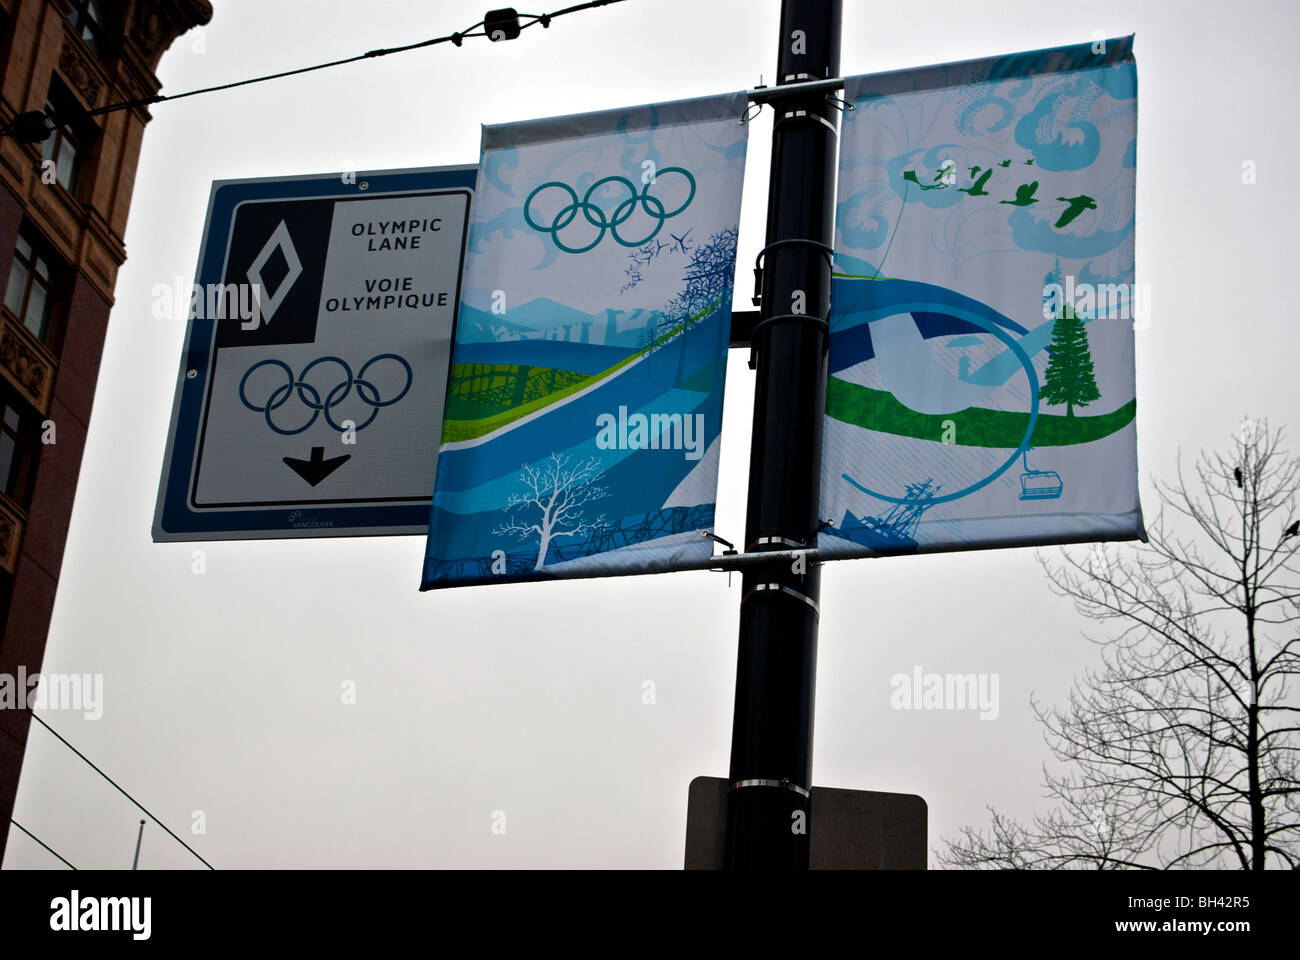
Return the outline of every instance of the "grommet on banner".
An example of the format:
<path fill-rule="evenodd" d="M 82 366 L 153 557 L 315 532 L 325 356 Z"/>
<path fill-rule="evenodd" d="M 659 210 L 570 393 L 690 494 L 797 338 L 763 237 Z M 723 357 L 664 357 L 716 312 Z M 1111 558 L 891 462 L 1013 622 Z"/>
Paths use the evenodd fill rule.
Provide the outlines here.
<path fill-rule="evenodd" d="M 743 125 L 751 121 L 761 113 L 762 106 L 762 102 L 755 100 L 747 105 L 746 109 L 739 118 L 738 122 Z M 755 88 L 750 92 L 763 90 L 767 89 L 762 80 L 762 75 L 760 74 L 759 82 Z M 751 116 L 751 110 L 754 111 Z"/>
<path fill-rule="evenodd" d="M 733 543 L 723 538 L 708 530 L 699 531 L 702 538 L 709 539 L 726 547 L 722 555 L 724 556 L 738 554 Z"/>
<path fill-rule="evenodd" d="M 824 520 L 811 532 L 804 545 L 815 539 L 822 530 L 826 529 L 834 524 L 833 518 L 829 518 Z"/>
<path fill-rule="evenodd" d="M 707 530 L 701 530 L 700 533 L 703 538 L 709 539 L 726 547 L 727 549 L 723 551 L 722 556 L 738 556 L 738 552 L 733 543 L 718 536 L 711 531 Z M 728 588 L 731 583 L 731 570 L 727 568 L 728 578 Z M 710 568 L 713 572 L 723 572 L 723 568 L 720 567 Z"/>

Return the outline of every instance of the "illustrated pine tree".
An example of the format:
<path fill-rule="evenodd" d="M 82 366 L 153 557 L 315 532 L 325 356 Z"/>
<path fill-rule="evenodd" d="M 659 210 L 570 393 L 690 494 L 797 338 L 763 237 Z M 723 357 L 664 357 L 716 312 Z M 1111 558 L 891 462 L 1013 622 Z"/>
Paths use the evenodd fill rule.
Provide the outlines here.
<path fill-rule="evenodd" d="M 1084 323 L 1069 305 L 1064 305 L 1054 325 L 1049 360 L 1041 393 L 1044 402 L 1055 405 L 1066 404 L 1068 417 L 1074 417 L 1074 406 L 1085 406 L 1100 397 L 1095 379 L 1093 362 Z"/>

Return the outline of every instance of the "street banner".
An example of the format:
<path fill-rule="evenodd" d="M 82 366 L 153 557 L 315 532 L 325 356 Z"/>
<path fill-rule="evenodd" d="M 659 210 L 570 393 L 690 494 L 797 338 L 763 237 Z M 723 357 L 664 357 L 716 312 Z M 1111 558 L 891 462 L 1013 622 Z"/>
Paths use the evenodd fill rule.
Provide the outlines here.
<path fill-rule="evenodd" d="M 700 534 L 713 525 L 736 247 L 747 136 L 744 93 L 650 106 L 485 127 L 441 439 L 421 589 L 481 583 L 661 572 L 709 557 L 713 544 Z"/>
<path fill-rule="evenodd" d="M 460 167 L 221 181 L 213 184 L 195 282 L 178 277 L 153 289 L 155 319 L 187 322 L 153 531 L 154 541 L 319 537 L 423 533 L 427 525 L 437 449 L 436 426 L 445 391 L 475 167 Z"/>
<path fill-rule="evenodd" d="M 1150 302 L 1134 273 L 1136 74 L 1130 37 L 1020 54 L 847 79 L 840 159 L 822 484 L 821 556 L 837 558 L 1022 545 L 1144 538 L 1136 460 L 1134 332 L 1148 322 Z"/>

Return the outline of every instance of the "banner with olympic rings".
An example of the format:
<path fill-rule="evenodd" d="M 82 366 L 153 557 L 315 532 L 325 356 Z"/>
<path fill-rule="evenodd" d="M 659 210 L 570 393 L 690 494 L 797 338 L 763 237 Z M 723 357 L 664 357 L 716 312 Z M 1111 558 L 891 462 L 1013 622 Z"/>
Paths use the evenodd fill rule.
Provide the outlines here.
<path fill-rule="evenodd" d="M 1135 279 L 1136 70 L 1130 37 L 1000 57 L 848 79 L 841 145 L 822 480 L 821 555 L 838 558 L 1023 545 L 1145 538 L 1137 482 L 1134 332 L 1149 322 L 1150 297 Z"/>
<path fill-rule="evenodd" d="M 747 104 L 743 93 L 701 99 L 495 126 L 485 125 L 437 467 L 422 590 L 481 583 L 664 572 L 711 555 L 712 544 L 699 534 L 714 523 L 723 395 L 748 125 L 738 122 Z"/>

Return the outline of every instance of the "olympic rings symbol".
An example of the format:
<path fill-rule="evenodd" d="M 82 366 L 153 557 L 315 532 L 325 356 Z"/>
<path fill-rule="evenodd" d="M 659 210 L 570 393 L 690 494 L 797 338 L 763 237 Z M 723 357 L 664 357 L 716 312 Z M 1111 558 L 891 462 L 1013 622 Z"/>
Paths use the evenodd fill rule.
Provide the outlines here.
<path fill-rule="evenodd" d="M 341 433 L 346 429 L 332 418 L 331 409 L 346 400 L 354 386 L 361 401 L 373 408 L 369 416 L 354 427 L 358 432 L 373 422 L 381 407 L 391 406 L 403 398 L 412 386 L 413 374 L 410 365 L 400 356 L 390 353 L 374 356 L 365 363 L 354 378 L 350 365 L 340 358 L 331 356 L 318 358 L 307 365 L 296 379 L 289 365 L 277 359 L 265 359 L 254 364 L 246 372 L 240 382 L 238 391 L 240 400 L 248 409 L 264 415 L 269 428 L 277 434 L 288 436 L 299 434 L 311 427 L 322 413 L 330 427 Z M 396 361 L 405 373 L 405 384 L 397 395 L 387 400 L 381 400 L 378 388 L 366 378 L 367 371 L 375 364 L 385 360 Z M 261 406 L 251 403 L 246 393 L 248 380 L 256 370 L 267 365 L 282 370 L 287 381 L 273 389 Z M 296 389 L 299 400 L 311 411 L 309 418 L 301 425 L 285 428 L 273 421 L 272 413 L 285 405 Z M 312 370 L 322 364 L 333 364 L 341 368 L 343 379 L 327 391 L 323 402 L 319 390 L 307 381 Z"/>
<path fill-rule="evenodd" d="M 594 248 L 611 232 L 618 243 L 629 248 L 639 247 L 654 238 L 667 220 L 681 213 L 693 200 L 696 190 L 696 181 L 690 172 L 681 167 L 666 167 L 659 170 L 654 181 L 644 184 L 639 193 L 633 182 L 621 176 L 607 176 L 594 182 L 580 201 L 572 186 L 559 181 L 546 182 L 532 191 L 525 202 L 524 217 L 528 225 L 537 231 L 550 234 L 556 246 L 562 251 L 573 254 L 584 253 Z M 677 174 L 684 178 L 689 186 L 689 193 L 685 201 L 674 210 L 667 210 L 661 200 L 648 192 L 658 179 L 671 174 Z M 557 212 L 548 226 L 533 219 L 531 206 L 537 195 L 548 189 L 559 189 L 568 194 L 569 203 Z M 580 212 L 587 223 L 599 230 L 594 240 L 584 246 L 570 246 L 560 239 L 559 233 L 574 222 Z M 657 222 L 647 235 L 637 239 L 628 239 L 621 234 L 619 228 L 633 216 L 638 207 Z M 609 217 L 592 197 L 607 184 L 616 184 L 626 189 L 628 196 L 620 202 Z"/>

